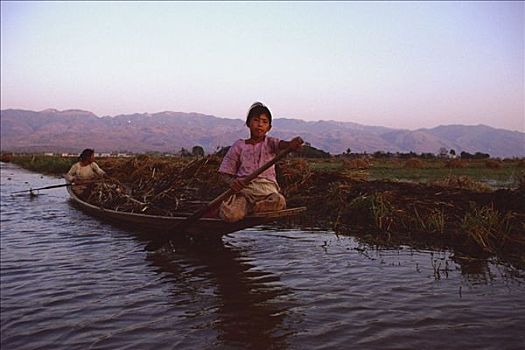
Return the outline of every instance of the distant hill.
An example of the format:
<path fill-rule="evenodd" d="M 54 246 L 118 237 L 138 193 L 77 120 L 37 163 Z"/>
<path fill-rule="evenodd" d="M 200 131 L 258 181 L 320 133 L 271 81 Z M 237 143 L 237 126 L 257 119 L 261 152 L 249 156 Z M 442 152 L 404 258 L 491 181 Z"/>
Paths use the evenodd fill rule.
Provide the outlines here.
<path fill-rule="evenodd" d="M 97 152 L 121 151 L 140 152 L 152 151 L 169 152 L 178 152 L 182 147 L 189 149 L 196 145 L 200 145 L 208 152 L 212 152 L 219 147 L 230 145 L 237 139 L 248 137 L 248 130 L 241 119 L 229 119 L 196 113 L 166 112 L 143 114 L 120 115 L 113 117 L 99 117 L 89 111 L 71 110 L 60 111 L 52 109 L 37 112 L 25 110 L 6 109 L 1 111 L 0 118 L 2 151 L 20 151 L 78 152 L 87 147 L 95 148 Z M 281 118 L 274 120 L 270 135 L 285 139 L 299 135 L 313 146 L 334 154 L 340 154 L 350 148 L 352 152 L 365 152 L 372 153 L 377 151 L 394 152 L 438 153 L 440 148 L 454 149 L 458 154 L 463 151 L 471 153 L 481 152 L 496 157 L 525 157 L 525 133 L 494 128 L 483 125 L 472 126 L 458 125 L 439 126 L 431 129 L 407 130 L 365 125 L 349 122 L 323 121 L 310 122 L 294 119 Z"/>

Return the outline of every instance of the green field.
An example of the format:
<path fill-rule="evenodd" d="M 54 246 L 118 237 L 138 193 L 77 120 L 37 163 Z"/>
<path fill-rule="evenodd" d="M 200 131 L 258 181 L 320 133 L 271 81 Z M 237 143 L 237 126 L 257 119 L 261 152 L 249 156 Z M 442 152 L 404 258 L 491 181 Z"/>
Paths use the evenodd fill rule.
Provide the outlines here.
<path fill-rule="evenodd" d="M 367 161 L 368 165 L 361 168 L 355 167 L 341 159 L 307 160 L 312 170 L 317 171 L 340 172 L 344 171 L 351 174 L 353 172 L 362 176 L 366 175 L 366 178 L 370 180 L 380 180 L 403 181 L 422 183 L 429 183 L 439 181 L 451 177 L 467 176 L 473 180 L 490 186 L 495 189 L 506 188 L 516 188 L 519 184 L 520 179 L 525 175 L 525 162 L 522 160 L 509 160 L 498 162 L 499 168 L 489 168 L 486 164 L 486 160 L 470 160 L 462 161 L 463 168 L 450 168 L 445 166 L 446 162 L 442 160 L 420 160 L 420 167 L 411 167 L 406 165 L 407 160 L 393 159 L 374 159 Z"/>

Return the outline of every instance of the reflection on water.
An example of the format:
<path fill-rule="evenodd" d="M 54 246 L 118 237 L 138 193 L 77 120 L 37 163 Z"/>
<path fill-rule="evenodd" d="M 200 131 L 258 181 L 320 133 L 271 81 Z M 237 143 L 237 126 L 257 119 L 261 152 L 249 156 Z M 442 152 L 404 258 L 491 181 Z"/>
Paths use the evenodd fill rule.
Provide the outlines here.
<path fill-rule="evenodd" d="M 146 243 L 128 231 L 96 220 L 70 205 L 65 190 L 43 191 L 36 197 L 9 195 L 14 191 L 57 183 L 57 179 L 45 177 L 2 164 L 0 236 L 1 348 L 6 349 L 311 349 L 458 349 L 471 348 L 494 349 L 522 349 L 525 342 L 525 287 L 523 274 L 491 262 L 461 259 L 444 252 L 434 252 L 401 247 L 397 249 L 376 249 L 347 236 L 338 236 L 323 230 L 254 228 L 225 236 L 222 244 L 208 247 L 180 244 L 152 253 L 144 251 Z"/>
<path fill-rule="evenodd" d="M 454 256 L 450 259 L 455 262 L 459 268 L 462 276 L 468 284 L 488 284 L 501 278 L 505 280 L 518 282 L 519 283 L 525 281 L 525 272 L 512 267 L 501 266 L 497 269 L 497 273 L 494 272 L 493 265 L 484 259 L 477 259 L 472 257 Z"/>
<path fill-rule="evenodd" d="M 285 306 L 281 300 L 288 299 L 290 292 L 280 281 L 279 277 L 271 273 L 258 270 L 248 260 L 242 250 L 229 245 L 219 244 L 204 246 L 178 244 L 149 255 L 147 259 L 173 282 L 172 294 L 174 300 L 178 300 L 181 294 L 186 294 L 193 290 L 196 281 L 203 280 L 209 283 L 198 283 L 200 287 L 197 293 L 206 295 L 217 300 L 210 311 L 215 314 L 215 319 L 209 326 L 217 330 L 217 338 L 214 344 L 241 348 L 281 349 L 286 347 L 286 335 L 291 331 L 286 329 L 284 322 L 286 307 L 290 307 L 288 301 Z M 187 314 L 188 318 L 197 317 L 205 311 L 196 309 L 196 312 Z M 188 273 L 188 264 L 191 264 L 191 273 Z"/>

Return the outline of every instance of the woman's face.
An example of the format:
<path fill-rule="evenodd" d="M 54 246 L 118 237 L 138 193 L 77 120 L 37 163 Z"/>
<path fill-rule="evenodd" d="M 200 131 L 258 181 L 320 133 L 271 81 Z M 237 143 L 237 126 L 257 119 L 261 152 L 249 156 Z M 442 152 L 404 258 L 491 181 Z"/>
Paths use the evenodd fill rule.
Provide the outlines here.
<path fill-rule="evenodd" d="M 248 125 L 250 130 L 251 138 L 257 140 L 262 139 L 271 128 L 270 121 L 266 114 L 262 114 L 251 118 Z"/>
<path fill-rule="evenodd" d="M 86 165 L 91 163 L 94 162 L 95 158 L 94 154 L 92 154 L 86 158 L 82 162 L 83 164 L 87 164 Z"/>

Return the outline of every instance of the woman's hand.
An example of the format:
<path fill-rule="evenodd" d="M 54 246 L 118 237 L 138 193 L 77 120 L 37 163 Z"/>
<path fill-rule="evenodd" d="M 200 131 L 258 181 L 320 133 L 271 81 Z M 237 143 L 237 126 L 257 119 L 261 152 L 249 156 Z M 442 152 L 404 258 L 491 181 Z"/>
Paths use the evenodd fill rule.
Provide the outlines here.
<path fill-rule="evenodd" d="M 73 179 L 72 183 L 76 185 L 80 185 L 84 183 L 86 181 L 84 180 L 79 177 L 75 176 Z"/>
<path fill-rule="evenodd" d="M 78 176 L 75 176 L 72 182 L 76 185 L 79 185 L 86 184 L 90 183 L 94 181 L 94 179 L 90 178 L 84 179 Z"/>
<path fill-rule="evenodd" d="M 301 137 L 294 137 L 290 142 L 289 146 L 292 151 L 296 151 L 301 148 L 301 147 L 304 142 Z"/>

